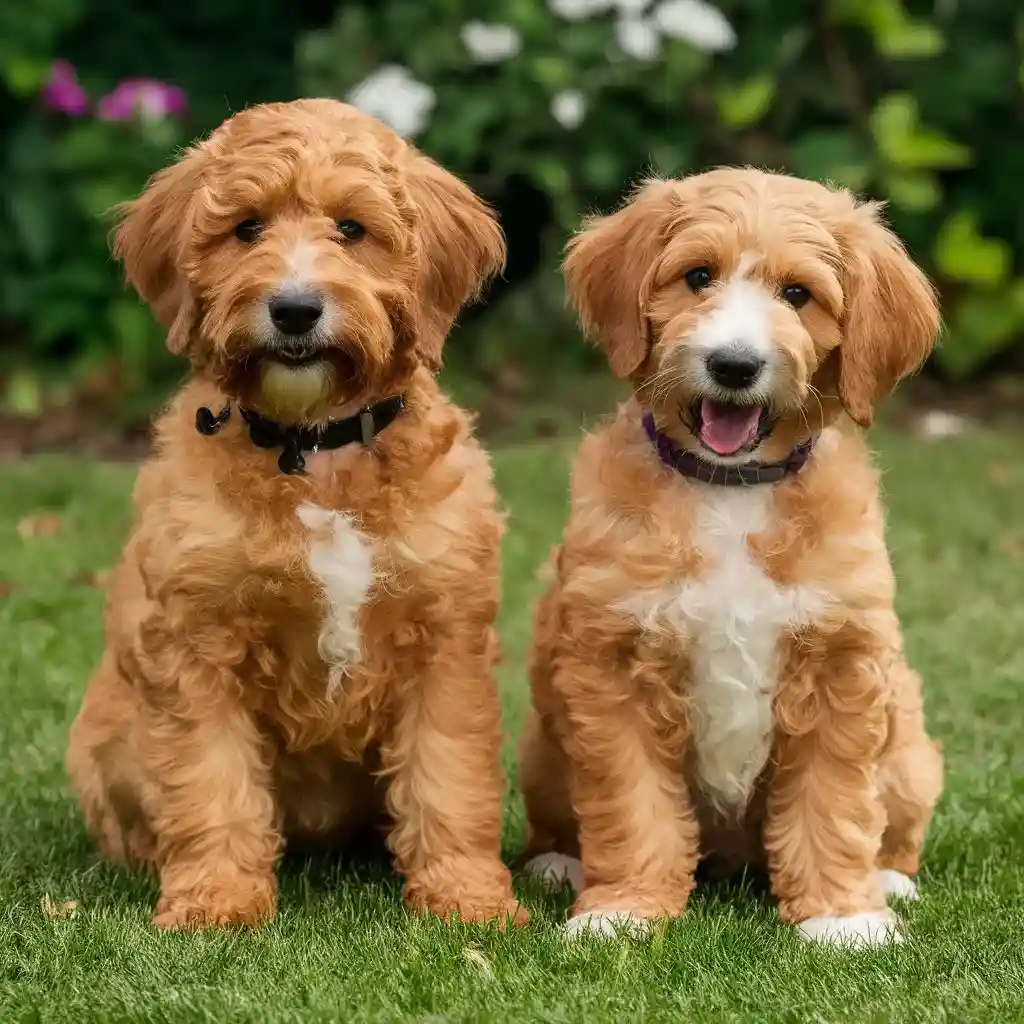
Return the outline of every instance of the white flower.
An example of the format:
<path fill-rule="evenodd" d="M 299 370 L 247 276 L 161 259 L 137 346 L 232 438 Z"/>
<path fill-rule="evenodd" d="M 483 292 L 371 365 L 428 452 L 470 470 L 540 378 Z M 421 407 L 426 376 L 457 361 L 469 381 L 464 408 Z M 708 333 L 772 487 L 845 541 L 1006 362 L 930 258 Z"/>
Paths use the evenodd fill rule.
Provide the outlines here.
<path fill-rule="evenodd" d="M 424 131 L 436 99 L 433 88 L 416 80 L 405 67 L 388 64 L 377 68 L 347 94 L 347 101 L 365 112 L 382 120 L 402 137 L 413 137 Z"/>
<path fill-rule="evenodd" d="M 568 89 L 559 92 L 553 98 L 551 104 L 551 113 L 555 120 L 563 127 L 568 130 L 573 130 L 581 124 L 586 114 L 587 107 L 585 97 L 579 90 Z"/>
<path fill-rule="evenodd" d="M 512 26 L 496 23 L 487 23 L 477 20 L 465 23 L 460 30 L 460 38 L 472 58 L 479 64 L 497 63 L 515 56 L 520 52 L 522 44 L 519 34 Z"/>
<path fill-rule="evenodd" d="M 554 15 L 565 20 L 574 21 L 583 20 L 611 9 L 614 4 L 615 0 L 547 0 L 549 8 Z"/>
<path fill-rule="evenodd" d="M 652 0 L 612 0 L 612 5 L 623 15 L 641 15 L 649 5 Z"/>
<path fill-rule="evenodd" d="M 722 13 L 704 0 L 664 0 L 654 11 L 652 16 L 655 25 L 666 36 L 687 41 L 698 50 L 707 53 L 714 53 L 732 49 L 737 44 L 735 31 Z"/>
<path fill-rule="evenodd" d="M 943 439 L 962 435 L 968 432 L 971 426 L 971 421 L 959 414 L 939 409 L 932 409 L 922 415 L 917 424 L 919 433 L 924 437 L 930 440 Z"/>
<path fill-rule="evenodd" d="M 641 61 L 651 61 L 657 57 L 661 48 L 661 39 L 657 30 L 649 20 L 636 17 L 622 16 L 615 23 L 615 38 L 619 48 L 626 55 Z"/>

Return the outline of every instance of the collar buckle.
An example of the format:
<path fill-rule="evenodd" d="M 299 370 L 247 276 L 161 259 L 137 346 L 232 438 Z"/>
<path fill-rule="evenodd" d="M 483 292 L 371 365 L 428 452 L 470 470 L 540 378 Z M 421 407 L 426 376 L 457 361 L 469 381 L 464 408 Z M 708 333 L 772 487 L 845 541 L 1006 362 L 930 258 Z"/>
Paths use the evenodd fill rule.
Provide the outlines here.
<path fill-rule="evenodd" d="M 359 413 L 342 420 L 333 420 L 318 426 L 305 427 L 292 425 L 286 427 L 250 409 L 239 407 L 239 412 L 249 431 L 250 439 L 256 447 L 265 449 L 282 448 L 278 463 L 282 472 L 288 475 L 302 474 L 306 465 L 302 452 L 316 453 L 321 450 L 332 450 L 360 441 L 365 448 L 370 448 L 378 434 L 389 426 L 405 409 L 404 396 L 398 395 L 362 409 Z M 212 436 L 228 421 L 230 414 L 230 402 L 216 416 L 210 409 L 203 407 L 197 410 L 195 425 L 198 432 L 205 436 Z"/>
<path fill-rule="evenodd" d="M 359 414 L 359 422 L 361 434 L 361 440 L 364 447 L 370 447 L 376 434 L 373 410 L 366 406 Z"/>

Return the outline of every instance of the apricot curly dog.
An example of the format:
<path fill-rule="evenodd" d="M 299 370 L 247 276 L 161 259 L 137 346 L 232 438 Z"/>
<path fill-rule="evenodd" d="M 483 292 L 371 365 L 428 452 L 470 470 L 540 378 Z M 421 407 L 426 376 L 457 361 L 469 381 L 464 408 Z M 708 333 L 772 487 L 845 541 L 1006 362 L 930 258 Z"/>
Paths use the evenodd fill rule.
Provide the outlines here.
<path fill-rule="evenodd" d="M 532 670 L 534 709 L 521 749 L 521 780 L 528 808 L 531 870 L 575 881 L 579 892 L 569 934 L 643 930 L 651 918 L 682 914 L 702 855 L 724 867 L 765 861 L 782 916 L 810 940 L 872 945 L 901 937 L 885 895 L 913 896 L 924 833 L 942 785 L 941 755 L 924 731 L 920 680 L 904 660 L 875 472 L 858 427 L 871 423 L 874 405 L 930 352 L 939 324 L 934 292 L 870 204 L 814 183 L 752 170 L 722 169 L 678 181 L 650 181 L 620 212 L 594 221 L 573 241 L 564 267 L 570 293 L 617 375 L 630 380 L 635 392 L 612 423 L 585 439 L 574 469 L 571 514 L 555 564 L 555 580 L 538 608 Z"/>
<path fill-rule="evenodd" d="M 67 765 L 89 826 L 108 856 L 159 872 L 161 891 L 153 923 L 163 928 L 256 923 L 276 911 L 275 863 L 283 843 L 336 845 L 384 829 L 411 907 L 465 920 L 524 920 L 499 855 L 502 776 L 499 761 L 500 710 L 492 674 L 502 520 L 496 510 L 489 463 L 465 415 L 441 394 L 434 380 L 446 334 L 460 309 L 504 263 L 504 241 L 492 213 L 469 189 L 374 119 L 333 100 L 258 106 L 236 115 L 151 181 L 143 196 L 125 206 L 115 248 L 130 281 L 168 330 L 168 345 L 191 360 L 192 374 L 156 424 L 156 451 L 141 470 L 135 494 L 137 520 L 108 594 L 107 648 L 71 734 Z"/>

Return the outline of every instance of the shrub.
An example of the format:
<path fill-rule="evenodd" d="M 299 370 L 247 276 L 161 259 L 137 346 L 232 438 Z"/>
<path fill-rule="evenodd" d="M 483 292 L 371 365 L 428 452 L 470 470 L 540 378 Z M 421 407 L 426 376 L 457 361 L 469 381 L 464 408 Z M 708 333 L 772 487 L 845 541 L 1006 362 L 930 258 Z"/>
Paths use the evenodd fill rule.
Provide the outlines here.
<path fill-rule="evenodd" d="M 331 14 L 322 0 L 208 0 L 150 0 L 142 5 L 123 0 L 36 0 L 0 5 L 0 371 L 1 404 L 26 412 L 91 377 L 109 381 L 118 395 L 135 396 L 135 409 L 148 405 L 182 367 L 165 354 L 161 332 L 122 280 L 109 256 L 110 207 L 137 194 L 149 175 L 172 159 L 175 150 L 247 103 L 297 95 L 293 50 L 295 36 Z"/>
<path fill-rule="evenodd" d="M 184 136 L 176 116 L 184 113 L 183 96 L 161 83 L 127 79 L 93 105 L 68 64 L 58 63 L 43 93 L 44 114 L 24 120 L 11 135 L 4 190 L 11 224 L 0 242 L 4 313 L 23 327 L 25 344 L 37 364 L 63 366 L 66 381 L 115 363 L 120 387 L 136 391 L 167 365 L 160 332 L 143 306 L 125 289 L 110 262 L 107 243 L 108 210 L 121 200 L 134 194 L 146 177 L 161 166 Z M 39 401 L 30 377 L 14 374 L 8 389 L 8 403 L 30 412 Z"/>
<path fill-rule="evenodd" d="M 1017 0 L 822 0 L 389 0 L 307 1 L 223 0 L 37 0 L 0 6 L 0 92 L 4 161 L 0 168 L 0 371 L 16 404 L 31 405 L 34 395 L 19 367 L 73 379 L 93 365 L 116 362 L 130 391 L 169 371 L 158 333 L 107 257 L 105 209 L 137 193 L 148 173 L 169 160 L 175 148 L 247 103 L 311 93 L 349 98 L 385 118 L 499 205 L 512 243 L 509 278 L 451 351 L 479 371 L 514 362 L 539 374 L 588 357 L 572 339 L 556 267 L 563 240 L 588 211 L 618 203 L 628 183 L 649 170 L 674 176 L 720 163 L 751 163 L 840 183 L 889 202 L 892 223 L 943 290 L 948 330 L 936 366 L 958 380 L 981 369 L 1024 336 L 1024 206 L 1017 197 L 1024 172 L 1024 13 Z M 143 75 L 174 82 L 187 95 L 188 107 L 110 121 L 118 81 L 125 96 Z M 84 95 L 74 92 L 76 68 Z"/>
<path fill-rule="evenodd" d="M 716 0 L 715 6 L 699 0 L 516 0 L 385 3 L 368 2 L 341 6 L 331 26 L 302 38 L 297 53 L 306 91 L 355 98 L 408 133 L 439 160 L 497 196 L 511 179 L 524 179 L 550 201 L 550 221 L 542 223 L 541 287 L 531 289 L 510 347 L 533 343 L 548 354 L 559 349 L 536 324 L 550 321 L 557 280 L 549 273 L 565 235 L 594 207 L 607 208 L 620 199 L 627 184 L 648 169 L 672 176 L 720 163 L 751 163 L 840 184 L 889 202 L 891 221 L 944 291 L 948 331 L 936 358 L 942 371 L 957 378 L 969 375 L 1024 334 L 1024 206 L 1017 197 L 1024 164 L 1024 136 L 1013 139 L 1024 123 L 1024 11 L 1015 0 L 904 4 L 899 0 Z"/>

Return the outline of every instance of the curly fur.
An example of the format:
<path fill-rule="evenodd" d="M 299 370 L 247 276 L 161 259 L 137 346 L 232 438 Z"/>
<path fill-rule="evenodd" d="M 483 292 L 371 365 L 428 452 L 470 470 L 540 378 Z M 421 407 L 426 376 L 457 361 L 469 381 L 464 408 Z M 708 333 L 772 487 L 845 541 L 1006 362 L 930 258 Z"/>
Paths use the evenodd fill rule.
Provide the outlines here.
<path fill-rule="evenodd" d="M 136 523 L 110 587 L 106 650 L 71 733 L 67 766 L 90 828 L 109 857 L 156 870 L 162 886 L 154 922 L 163 928 L 256 923 L 276 910 L 275 862 L 284 844 L 333 845 L 383 831 L 404 880 L 408 905 L 447 916 L 524 920 L 499 855 L 501 795 L 499 703 L 493 678 L 501 519 L 496 510 L 490 467 L 465 415 L 440 393 L 433 378 L 445 336 L 458 310 L 502 264 L 505 244 L 492 214 L 470 190 L 377 122 L 340 102 L 313 100 L 253 108 L 237 115 L 154 178 L 143 195 L 125 207 L 115 246 L 130 281 L 169 330 L 168 344 L 191 359 L 193 373 L 156 424 L 156 452 L 142 467 L 135 492 Z M 261 408 L 258 362 L 266 357 L 268 297 L 297 274 L 324 296 L 327 326 L 316 340 L 334 366 L 329 394 L 303 414 L 315 423 L 402 392 L 407 409 L 366 448 L 356 445 L 309 455 L 305 476 L 279 473 L 275 453 L 254 447 L 236 413 L 215 437 L 199 436 L 193 423 L 197 406 L 220 408 L 228 399 Z M 356 244 L 341 244 L 334 224 L 355 217 L 368 231 Z M 265 225 L 256 245 L 238 241 L 234 225 L 256 215 Z"/>
<path fill-rule="evenodd" d="M 700 856 L 724 868 L 765 861 L 784 921 L 820 921 L 803 934 L 824 941 L 884 941 L 891 935 L 878 868 L 912 876 L 941 783 L 941 756 L 924 731 L 920 681 L 904 661 L 876 473 L 855 423 L 870 423 L 875 403 L 926 356 L 939 326 L 933 291 L 870 205 L 814 183 L 754 171 L 723 169 L 681 181 L 650 181 L 623 210 L 590 223 L 571 243 L 564 269 L 584 325 L 599 339 L 615 372 L 631 381 L 635 392 L 611 423 L 584 439 L 574 467 L 570 518 L 554 560 L 554 579 L 537 609 L 531 665 L 533 708 L 519 752 L 529 826 L 526 856 L 550 873 L 553 853 L 581 857 L 583 882 L 574 913 L 653 917 L 683 913 Z M 772 462 L 812 435 L 818 440 L 805 470 L 774 485 L 727 489 L 684 478 L 661 463 L 640 424 L 645 407 L 679 447 L 701 450 L 686 411 L 700 395 L 706 338 L 720 335 L 723 315 L 765 349 L 769 379 L 763 399 L 778 415 L 755 457 Z M 682 280 L 687 269 L 710 266 L 716 283 L 695 293 Z M 793 282 L 807 285 L 814 298 L 798 310 L 779 297 Z"/>

